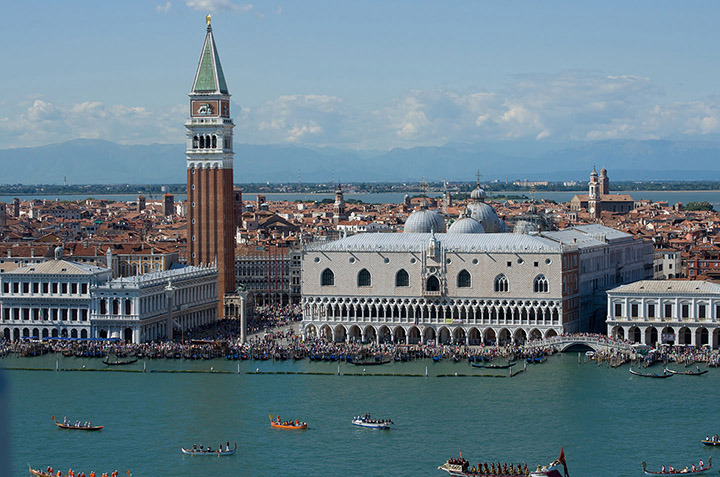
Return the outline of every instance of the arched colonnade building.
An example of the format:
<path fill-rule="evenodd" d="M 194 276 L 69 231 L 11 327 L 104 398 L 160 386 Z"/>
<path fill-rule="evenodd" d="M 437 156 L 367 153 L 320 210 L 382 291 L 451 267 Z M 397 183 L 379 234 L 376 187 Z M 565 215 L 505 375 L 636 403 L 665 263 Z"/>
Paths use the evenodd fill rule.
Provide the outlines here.
<path fill-rule="evenodd" d="M 617 287 L 607 292 L 607 332 L 609 336 L 655 347 L 659 344 L 697 346 L 710 346 L 714 349 L 720 348 L 720 284 L 693 280 L 645 280 Z"/>
<path fill-rule="evenodd" d="M 329 243 L 309 246 L 303 254 L 303 317 L 302 331 L 304 336 L 321 336 L 334 341 L 394 342 L 411 344 L 422 342 L 469 344 L 521 343 L 530 338 L 550 337 L 566 331 L 574 331 L 578 324 L 579 302 L 578 247 L 538 236 L 497 233 L 493 234 L 375 233 L 355 235 Z"/>

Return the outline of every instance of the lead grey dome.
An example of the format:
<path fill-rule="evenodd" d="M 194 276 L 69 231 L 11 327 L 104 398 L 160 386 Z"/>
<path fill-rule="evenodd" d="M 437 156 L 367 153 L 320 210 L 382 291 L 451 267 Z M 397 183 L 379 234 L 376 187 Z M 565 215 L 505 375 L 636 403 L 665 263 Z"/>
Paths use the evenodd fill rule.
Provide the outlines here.
<path fill-rule="evenodd" d="M 404 233 L 428 233 L 433 232 L 440 233 L 444 233 L 446 229 L 445 222 L 442 216 L 438 213 L 423 206 L 421 209 L 414 212 L 409 216 L 405 223 L 404 228 Z"/>
<path fill-rule="evenodd" d="M 448 230 L 448 233 L 453 234 L 480 234 L 485 232 L 484 228 L 479 222 L 474 219 L 470 217 L 465 216 L 460 218 L 451 225 Z"/>
<path fill-rule="evenodd" d="M 497 214 L 492 206 L 483 202 L 473 202 L 467 206 L 470 213 L 470 217 L 479 222 L 486 233 L 499 233 L 505 230 L 504 224 Z"/>

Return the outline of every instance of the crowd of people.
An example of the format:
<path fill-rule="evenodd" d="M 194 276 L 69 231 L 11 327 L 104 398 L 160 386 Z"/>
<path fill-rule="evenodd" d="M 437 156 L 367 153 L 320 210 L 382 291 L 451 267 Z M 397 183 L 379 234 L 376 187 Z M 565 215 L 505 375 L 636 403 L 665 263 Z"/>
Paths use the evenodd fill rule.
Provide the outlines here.
<path fill-rule="evenodd" d="M 592 359 L 615 366 L 631 361 L 641 368 L 658 362 L 690 364 L 702 362 L 712 366 L 720 365 L 720 354 L 707 347 L 670 346 L 662 345 L 658 349 L 642 350 L 628 347 L 632 343 L 626 340 L 617 340 L 601 334 L 583 333 L 539 340 L 522 345 L 506 344 L 501 346 L 428 343 L 407 344 L 401 343 L 362 343 L 354 340 L 336 342 L 320 337 L 301 337 L 297 324 L 302 318 L 300 306 L 295 305 L 257 307 L 247 322 L 246 341 L 242 342 L 239 320 L 228 319 L 186 331 L 180 339 L 133 344 L 117 340 L 98 341 L 68 340 L 23 340 L 12 342 L 0 338 L 0 357 L 12 354 L 23 356 L 35 356 L 48 353 L 60 353 L 67 357 L 134 357 L 142 359 L 246 359 L 269 360 L 308 359 L 316 361 L 342 361 L 367 362 L 373 360 L 382 362 L 424 359 L 459 361 L 478 361 L 530 359 L 542 363 L 542 358 L 557 352 L 555 341 L 571 336 L 594 340 L 606 348 L 593 354 Z"/>

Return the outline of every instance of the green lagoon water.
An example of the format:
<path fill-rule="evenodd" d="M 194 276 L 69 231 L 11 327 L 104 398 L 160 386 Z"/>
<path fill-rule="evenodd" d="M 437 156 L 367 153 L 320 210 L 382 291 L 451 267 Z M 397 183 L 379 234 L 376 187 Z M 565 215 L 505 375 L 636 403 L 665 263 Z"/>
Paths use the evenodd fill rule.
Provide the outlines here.
<path fill-rule="evenodd" d="M 544 365 L 528 365 L 527 371 L 509 379 L 470 377 L 437 377 L 438 374 L 484 374 L 466 363 L 423 361 L 367 367 L 365 376 L 336 375 L 339 363 L 293 362 L 253 362 L 160 360 L 147 362 L 147 370 L 227 370 L 234 374 L 4 371 L 9 385 L 13 476 L 27 475 L 27 465 L 98 472 L 129 469 L 134 476 L 443 476 L 436 467 L 459 452 L 472 461 L 525 461 L 531 466 L 553 460 L 564 445 L 571 477 L 640 476 L 642 459 L 654 470 L 664 463 L 679 467 L 713 456 L 720 467 L 720 449 L 703 447 L 699 439 L 720 431 L 716 400 L 720 390 L 720 369 L 699 377 L 677 376 L 663 381 L 630 376 L 627 366 L 616 370 L 578 362 L 577 354 L 553 356 Z M 238 443 L 237 454 L 228 458 L 181 456 L 180 447 L 195 444 L 216 446 L 227 441 Z M 392 431 L 377 431 L 351 426 L 351 417 L 364 412 L 393 419 L 397 426 Z M 50 419 L 52 415 L 102 424 L 106 429 L 96 433 L 57 430 Z M 55 356 L 34 358 L 4 358 L 0 367 L 55 368 Z M 283 431 L 269 427 L 268 413 L 309 422 L 308 431 Z M 59 357 L 60 368 L 103 368 L 99 360 Z M 304 375 L 244 374 L 257 369 L 267 371 L 330 372 L 334 375 Z M 424 374 L 427 366 L 429 377 L 368 376 L 372 373 Z M 342 363 L 340 373 L 363 373 L 363 368 Z M 140 361 L 129 369 L 143 369 Z"/>

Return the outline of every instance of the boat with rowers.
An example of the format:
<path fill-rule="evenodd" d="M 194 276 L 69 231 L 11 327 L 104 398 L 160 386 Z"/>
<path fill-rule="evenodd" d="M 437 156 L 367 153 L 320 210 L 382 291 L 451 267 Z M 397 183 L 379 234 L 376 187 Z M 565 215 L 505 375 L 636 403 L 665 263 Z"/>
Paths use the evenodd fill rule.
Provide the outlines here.
<path fill-rule="evenodd" d="M 712 465 L 712 459 L 710 456 L 707 466 L 704 466 L 702 459 L 697 467 L 693 464 L 682 469 L 674 469 L 671 465 L 666 468 L 663 464 L 661 471 L 657 472 L 647 470 L 645 461 L 641 462 L 642 469 L 645 475 L 674 475 L 687 476 L 700 475 L 710 470 Z"/>
<path fill-rule="evenodd" d="M 230 448 L 228 441 L 224 449 L 222 445 L 216 450 L 209 448 L 210 447 L 205 448 L 201 445 L 199 449 L 196 444 L 191 448 L 187 448 L 181 447 L 182 454 L 196 456 L 194 455 L 213 456 L 230 456 L 235 454 L 237 449 L 237 444 L 235 443 L 233 448 Z"/>
<path fill-rule="evenodd" d="M 356 417 L 351 421 L 353 425 L 366 428 L 386 430 L 392 428 L 390 427 L 394 424 L 391 419 L 373 419 L 369 413 Z"/>
<path fill-rule="evenodd" d="M 454 477 L 557 477 L 568 477 L 567 467 L 564 454 L 562 448 L 558 459 L 545 466 L 538 465 L 536 471 L 530 471 L 525 463 L 515 465 L 506 463 L 502 464 L 498 463 L 479 463 L 475 466 L 470 466 L 469 462 L 463 458 L 461 452 L 459 458 L 451 458 L 444 464 L 437 469 L 442 470 Z M 563 468 L 562 474 L 560 468 L 561 464 Z"/>
<path fill-rule="evenodd" d="M 70 423 L 65 419 L 63 423 L 58 422 L 55 420 L 55 416 L 52 416 L 52 420 L 58 428 L 62 429 L 71 430 L 94 431 L 98 431 L 104 428 L 104 426 L 93 426 L 89 421 L 86 423 L 81 423 L 78 421 L 75 423 Z"/>
<path fill-rule="evenodd" d="M 86 473 L 76 471 L 71 473 L 71 470 L 68 470 L 67 474 L 63 474 L 62 472 L 52 468 L 48 466 L 44 471 L 40 469 L 33 469 L 29 463 L 28 466 L 30 475 L 41 477 L 56 477 L 60 475 L 74 475 L 76 477 L 86 477 Z M 118 471 L 115 471 L 111 473 L 102 473 L 96 474 L 99 475 L 117 477 L 120 475 Z M 129 477 L 133 477 L 130 471 L 126 471 L 126 475 Z M 89 475 L 94 476 L 97 475 L 93 472 Z"/>
<path fill-rule="evenodd" d="M 663 369 L 665 373 L 681 375 L 687 375 L 694 376 L 703 375 L 709 372 L 709 370 L 700 370 L 699 367 L 696 367 L 696 371 L 689 370 L 683 371 L 679 371 L 667 368 Z"/>
<path fill-rule="evenodd" d="M 630 373 L 637 376 L 644 377 L 653 378 L 657 378 L 662 379 L 671 377 L 675 374 L 669 373 L 660 374 L 654 373 L 650 373 L 646 374 L 635 371 L 631 368 L 630 369 Z"/>
<path fill-rule="evenodd" d="M 307 423 L 298 420 L 290 421 L 281 421 L 280 417 L 279 415 L 275 417 L 271 413 L 269 416 L 270 420 L 270 424 L 273 428 L 298 430 L 307 429 Z"/>
<path fill-rule="evenodd" d="M 716 434 L 717 435 L 710 436 L 706 436 L 706 438 L 700 441 L 705 445 L 710 446 L 720 446 L 720 436 Z"/>

